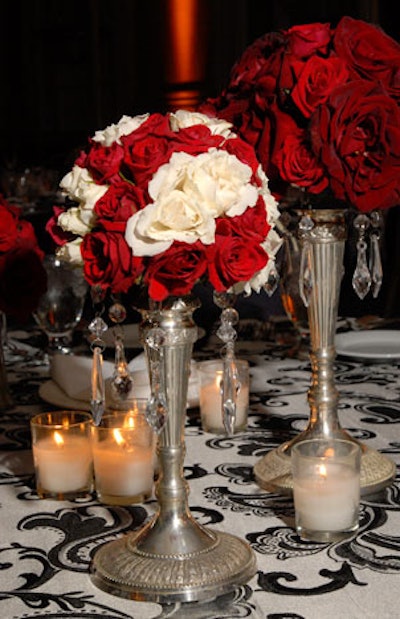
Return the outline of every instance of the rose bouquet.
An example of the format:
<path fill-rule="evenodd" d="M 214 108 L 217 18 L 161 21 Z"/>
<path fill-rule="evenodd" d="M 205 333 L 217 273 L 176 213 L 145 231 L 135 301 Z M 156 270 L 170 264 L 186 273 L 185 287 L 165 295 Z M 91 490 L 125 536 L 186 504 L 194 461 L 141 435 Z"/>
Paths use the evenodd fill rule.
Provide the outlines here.
<path fill-rule="evenodd" d="M 376 26 L 350 17 L 343 17 L 334 28 L 328 23 L 301 25 L 264 35 L 247 48 L 233 68 L 226 88 L 215 98 L 208 100 L 198 108 L 204 113 L 215 115 L 230 121 L 240 136 L 253 146 L 269 180 L 272 193 L 280 201 L 285 202 L 293 193 L 296 199 L 301 192 L 304 203 L 310 202 L 313 206 L 332 205 L 333 200 L 343 201 L 348 206 L 363 212 L 392 207 L 400 202 L 400 45 Z"/>
<path fill-rule="evenodd" d="M 46 274 L 42 263 L 43 253 L 38 244 L 34 229 L 31 223 L 21 218 L 19 208 L 11 205 L 0 195 L 0 311 L 20 322 L 28 320 L 32 311 L 36 309 L 40 297 L 46 290 L 47 285 Z"/>
<path fill-rule="evenodd" d="M 72 169 L 61 181 L 61 188 L 71 202 L 66 208 L 56 208 L 46 227 L 58 245 L 57 254 L 69 261 L 82 265 L 87 282 L 98 291 L 112 294 L 127 293 L 138 286 L 146 289 L 150 298 L 161 302 L 169 296 L 189 295 L 196 283 L 208 280 L 217 292 L 231 291 L 235 293 L 259 291 L 268 279 L 280 241 L 274 227 L 278 214 L 277 205 L 268 188 L 268 182 L 252 147 L 234 133 L 229 122 L 208 117 L 202 114 L 179 110 L 165 115 L 157 113 L 131 117 L 124 115 L 118 123 L 98 132 L 89 140 L 88 149 L 79 156 Z"/>

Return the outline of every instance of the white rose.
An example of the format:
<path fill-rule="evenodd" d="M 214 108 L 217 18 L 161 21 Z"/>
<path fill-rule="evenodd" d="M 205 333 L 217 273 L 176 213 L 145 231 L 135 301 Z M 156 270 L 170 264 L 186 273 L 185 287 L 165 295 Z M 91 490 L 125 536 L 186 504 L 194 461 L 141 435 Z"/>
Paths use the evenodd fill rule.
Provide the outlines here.
<path fill-rule="evenodd" d="M 263 198 L 267 208 L 267 221 L 272 227 L 279 218 L 280 214 L 278 204 L 276 200 L 271 193 L 269 189 L 269 181 L 260 164 L 257 174 L 261 181 L 262 185 L 261 194 Z"/>
<path fill-rule="evenodd" d="M 149 195 L 154 201 L 142 210 L 132 216 L 128 222 L 125 238 L 135 255 L 155 255 L 164 251 L 176 240 L 192 244 L 199 239 L 206 245 L 215 242 L 215 218 L 225 214 L 229 216 L 241 215 L 247 208 L 255 205 L 258 197 L 258 189 L 250 184 L 251 168 L 239 161 L 234 155 L 214 149 L 195 157 L 183 152 L 173 153 L 169 162 L 160 167 L 149 184 Z"/>
<path fill-rule="evenodd" d="M 64 176 L 60 183 L 60 187 L 73 199 L 80 203 L 81 208 L 92 210 L 97 201 L 108 191 L 108 185 L 100 185 L 95 183 L 93 178 L 90 174 L 88 170 L 77 165 L 74 165 L 70 173 Z"/>
<path fill-rule="evenodd" d="M 80 246 L 82 242 L 82 238 L 79 238 L 67 243 L 60 247 L 56 250 L 56 254 L 60 259 L 65 260 L 69 262 L 78 266 L 83 266 L 83 260 L 81 255 Z"/>
<path fill-rule="evenodd" d="M 116 124 L 112 124 L 104 129 L 96 131 L 92 139 L 106 147 L 110 146 L 115 142 L 121 144 L 120 138 L 125 135 L 128 135 L 140 127 L 140 125 L 148 119 L 149 113 L 132 117 L 125 115 L 121 117 L 120 121 Z"/>
<path fill-rule="evenodd" d="M 78 207 L 71 207 L 66 211 L 61 213 L 58 217 L 57 222 L 60 227 L 65 231 L 82 236 L 90 232 L 95 223 L 96 217 L 92 210 L 86 211 Z"/>
<path fill-rule="evenodd" d="M 225 214 L 229 216 L 241 215 L 250 206 L 254 206 L 257 201 L 258 195 L 258 189 L 250 184 L 251 176 L 251 168 L 241 162 L 234 155 L 215 149 L 210 150 L 195 157 L 183 152 L 173 153 L 169 162 L 160 167 L 149 184 L 149 194 L 156 202 L 162 194 L 166 194 L 177 188 L 184 192 L 194 200 L 200 203 L 215 217 Z"/>
<path fill-rule="evenodd" d="M 206 244 L 212 244 L 215 239 L 215 220 L 202 206 L 188 197 L 183 191 L 174 190 L 169 193 L 163 194 L 157 202 L 149 204 L 146 208 L 134 214 L 127 222 L 125 237 L 128 245 L 132 247 L 134 254 L 138 256 L 152 256 L 166 251 L 175 240 L 193 244 L 199 238 Z"/>
<path fill-rule="evenodd" d="M 231 130 L 233 124 L 223 119 L 207 116 L 198 112 L 192 112 L 184 110 L 179 110 L 170 114 L 170 125 L 172 130 L 177 132 L 180 129 L 190 127 L 197 124 L 202 124 L 207 126 L 213 135 L 220 135 L 226 138 L 237 137 Z"/>

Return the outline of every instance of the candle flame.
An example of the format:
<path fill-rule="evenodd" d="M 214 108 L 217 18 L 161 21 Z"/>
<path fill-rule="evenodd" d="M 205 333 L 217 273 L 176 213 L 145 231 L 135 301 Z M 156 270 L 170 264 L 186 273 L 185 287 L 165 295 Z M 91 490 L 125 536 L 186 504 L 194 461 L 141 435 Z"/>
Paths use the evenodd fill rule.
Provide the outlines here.
<path fill-rule="evenodd" d="M 324 456 L 330 458 L 334 456 L 334 448 L 332 447 L 328 447 L 325 451 Z"/>
<path fill-rule="evenodd" d="M 113 434 L 115 442 L 120 446 L 122 446 L 125 442 L 120 430 L 117 428 L 113 430 Z"/>
<path fill-rule="evenodd" d="M 64 440 L 62 436 L 59 432 L 55 431 L 53 435 L 54 441 L 55 442 L 57 446 L 62 447 L 64 444 Z"/>
<path fill-rule="evenodd" d="M 325 464 L 320 464 L 319 467 L 319 473 L 321 478 L 326 479 L 327 475 L 327 470 Z"/>
<path fill-rule="evenodd" d="M 133 414 L 129 413 L 130 414 L 127 414 L 124 420 L 123 427 L 129 429 L 135 429 L 136 425 L 136 421 L 135 418 Z"/>

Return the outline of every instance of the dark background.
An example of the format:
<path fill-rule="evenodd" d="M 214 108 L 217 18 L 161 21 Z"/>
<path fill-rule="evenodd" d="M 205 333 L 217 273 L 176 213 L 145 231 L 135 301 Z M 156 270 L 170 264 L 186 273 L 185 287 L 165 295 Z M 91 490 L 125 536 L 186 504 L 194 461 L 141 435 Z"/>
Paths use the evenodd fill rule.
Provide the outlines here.
<path fill-rule="evenodd" d="M 122 114 L 133 115 L 149 111 L 164 111 L 171 105 L 170 98 L 182 85 L 172 82 L 169 65 L 171 53 L 166 25 L 176 0 L 34 0 L 2 0 L 0 4 L 0 50 L 2 83 L 0 101 L 0 151 L 2 167 L 19 167 L 39 165 L 68 169 L 75 152 L 96 130 L 118 121 Z M 344 14 L 380 24 L 388 34 L 398 39 L 398 28 L 386 0 L 319 0 L 198 0 L 197 39 L 193 42 L 192 59 L 197 68 L 197 87 L 200 97 L 216 94 L 224 84 L 231 66 L 248 44 L 260 35 L 275 29 L 315 21 L 329 21 L 335 24 Z M 190 5 L 192 0 L 177 0 Z"/>

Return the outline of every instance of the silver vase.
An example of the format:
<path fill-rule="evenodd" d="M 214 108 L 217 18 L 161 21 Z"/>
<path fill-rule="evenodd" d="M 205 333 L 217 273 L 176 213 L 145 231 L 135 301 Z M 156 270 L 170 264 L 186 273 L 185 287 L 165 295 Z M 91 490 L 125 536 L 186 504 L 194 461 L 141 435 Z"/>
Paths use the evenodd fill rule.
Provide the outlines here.
<path fill-rule="evenodd" d="M 157 406 L 166 417 L 166 422 L 160 432 L 157 448 L 160 472 L 156 487 L 156 495 L 159 506 L 158 512 L 152 520 L 140 530 L 128 533 L 122 538 L 104 545 L 96 552 L 91 568 L 91 577 L 94 584 L 106 592 L 125 598 L 161 602 L 183 601 L 187 602 L 211 599 L 232 590 L 237 585 L 246 583 L 256 572 L 256 564 L 253 552 L 247 543 L 230 534 L 203 527 L 193 518 L 188 505 L 188 485 L 184 478 L 183 467 L 185 450 L 184 431 L 188 384 L 193 344 L 197 337 L 197 328 L 192 318 L 194 306 L 179 300 L 170 307 L 147 312 L 142 328 L 150 368 L 154 369 L 154 350 L 158 348 L 158 362 L 162 364 L 157 370 L 157 390 L 153 389 L 155 377 L 151 377 L 153 399 L 158 397 L 159 401 L 153 412 L 157 415 Z M 149 346 L 150 338 L 157 339 L 159 346 Z"/>
<path fill-rule="evenodd" d="M 345 243 L 347 237 L 346 210 L 330 209 L 312 210 L 308 209 L 298 211 L 300 218 L 299 240 L 302 247 L 303 262 L 300 268 L 300 292 L 308 308 L 308 316 L 310 336 L 311 383 L 308 393 L 310 416 L 307 428 L 293 439 L 272 450 L 256 463 L 254 470 L 256 480 L 262 488 L 275 492 L 292 493 L 291 457 L 291 448 L 294 443 L 313 438 L 342 438 L 356 442 L 360 445 L 362 451 L 361 466 L 361 491 L 363 495 L 374 493 L 392 482 L 395 475 L 395 464 L 387 457 L 357 441 L 341 427 L 338 415 L 339 394 L 335 384 L 334 365 L 336 356 L 335 341 L 336 326 L 341 282 L 344 270 L 343 263 Z"/>

